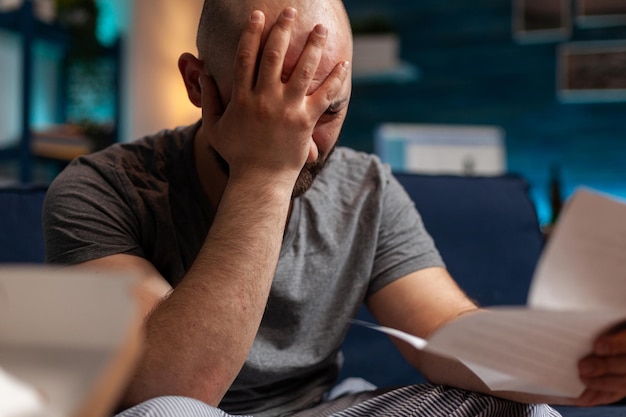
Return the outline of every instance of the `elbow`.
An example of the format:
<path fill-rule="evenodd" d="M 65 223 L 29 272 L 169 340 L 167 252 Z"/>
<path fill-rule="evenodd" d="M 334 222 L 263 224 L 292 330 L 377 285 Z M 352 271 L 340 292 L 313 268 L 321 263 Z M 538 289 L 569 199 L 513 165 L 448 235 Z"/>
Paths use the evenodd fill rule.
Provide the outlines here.
<path fill-rule="evenodd" d="M 158 373 L 137 373 L 128 385 L 119 403 L 119 410 L 125 410 L 150 400 L 166 396 L 177 396 L 196 399 L 217 408 L 233 381 L 215 377 L 215 373 L 199 375 L 198 372 L 190 372 L 186 374 L 178 372 L 169 372 L 162 370 Z"/>

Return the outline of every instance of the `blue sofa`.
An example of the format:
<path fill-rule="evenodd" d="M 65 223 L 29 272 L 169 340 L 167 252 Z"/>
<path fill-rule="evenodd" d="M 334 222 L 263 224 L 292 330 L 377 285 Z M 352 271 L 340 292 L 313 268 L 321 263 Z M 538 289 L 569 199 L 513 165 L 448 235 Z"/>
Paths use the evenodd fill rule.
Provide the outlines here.
<path fill-rule="evenodd" d="M 483 306 L 524 304 L 533 272 L 544 242 L 533 206 L 528 196 L 528 185 L 522 178 L 514 176 L 484 177 L 432 176 L 407 174 L 395 174 L 413 199 L 429 231 L 433 236 L 449 269 L 460 285 L 470 296 Z M 44 259 L 41 219 L 41 209 L 46 190 L 44 186 L 16 187 L 0 188 L 0 263 L 41 263 Z M 423 381 L 422 377 L 405 362 L 387 337 L 365 328 L 352 326 L 343 348 L 345 360 L 340 378 L 355 376 L 361 377 L 379 386 L 405 385 Z M 615 405 L 595 408 L 558 407 L 565 417 L 606 417 L 626 415 L 624 406 Z M 362 307 L 358 318 L 373 321 L 366 309 Z"/>
<path fill-rule="evenodd" d="M 43 185 L 22 186 L 0 187 L 0 263 L 42 263 L 45 259 L 45 252 L 42 227 L 42 207 L 47 187 Z"/>

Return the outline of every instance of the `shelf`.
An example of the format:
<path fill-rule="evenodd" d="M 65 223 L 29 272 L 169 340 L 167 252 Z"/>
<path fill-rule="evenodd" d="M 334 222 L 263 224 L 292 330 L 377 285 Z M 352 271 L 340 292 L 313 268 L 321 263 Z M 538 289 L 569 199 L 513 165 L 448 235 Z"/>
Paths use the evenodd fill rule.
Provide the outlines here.
<path fill-rule="evenodd" d="M 59 44 L 69 50 L 69 37 L 63 29 L 57 25 L 47 23 L 37 19 L 34 13 L 32 0 L 24 0 L 18 9 L 0 13 L 0 28 L 9 31 L 19 34 L 21 38 L 21 51 L 22 69 L 21 94 L 22 98 L 20 124 L 21 133 L 18 148 L 20 167 L 20 182 L 25 183 L 32 182 L 33 172 L 33 156 L 31 144 L 32 84 L 34 61 L 33 53 L 34 41 L 43 40 Z"/>
<path fill-rule="evenodd" d="M 414 82 L 418 81 L 421 77 L 421 72 L 419 68 L 411 63 L 401 62 L 396 67 L 384 70 L 372 72 L 353 73 L 353 82 L 360 84 L 380 84 L 391 83 L 398 84 Z"/>
<path fill-rule="evenodd" d="M 69 37 L 59 25 L 47 23 L 40 20 L 33 16 L 29 16 L 32 20 L 32 34 L 34 38 L 53 42 L 69 47 Z M 23 8 L 5 12 L 0 12 L 0 29 L 18 33 L 23 33 L 23 20 L 25 11 Z"/>

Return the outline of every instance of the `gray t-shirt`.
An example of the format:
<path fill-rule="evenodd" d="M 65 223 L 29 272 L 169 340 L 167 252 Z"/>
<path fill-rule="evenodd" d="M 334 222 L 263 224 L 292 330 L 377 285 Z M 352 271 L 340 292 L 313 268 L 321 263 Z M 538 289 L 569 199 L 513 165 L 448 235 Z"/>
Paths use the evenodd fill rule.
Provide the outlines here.
<path fill-rule="evenodd" d="M 353 317 L 366 297 L 388 284 L 414 271 L 443 263 L 410 198 L 377 157 L 338 147 L 310 190 L 294 201 L 292 214 L 283 241 L 279 262 L 262 324 L 243 369 L 220 405 L 226 412 L 262 415 L 276 415 L 309 406 L 334 384 L 341 362 L 340 347 Z M 44 211 L 44 223 L 48 262 L 72 264 L 120 253 L 132 254 L 149 260 L 175 288 L 193 262 L 211 225 L 215 211 L 203 193 L 194 165 L 192 141 L 197 125 L 166 131 L 126 144 L 117 144 L 103 151 L 77 159 L 57 177 L 47 194 Z"/>

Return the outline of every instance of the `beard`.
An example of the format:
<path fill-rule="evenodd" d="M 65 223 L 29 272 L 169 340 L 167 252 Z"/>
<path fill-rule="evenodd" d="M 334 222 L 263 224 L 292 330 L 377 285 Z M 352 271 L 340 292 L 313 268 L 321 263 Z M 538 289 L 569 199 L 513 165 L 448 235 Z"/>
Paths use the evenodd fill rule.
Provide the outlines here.
<path fill-rule="evenodd" d="M 306 191 L 310 189 L 314 181 L 326 165 L 328 159 L 335 149 L 336 145 L 330 149 L 327 155 L 320 153 L 315 161 L 310 163 L 306 163 L 302 169 L 295 183 L 291 199 L 293 200 L 303 195 Z"/>
<path fill-rule="evenodd" d="M 314 162 L 306 163 L 299 174 L 293 189 L 291 199 L 293 200 L 301 196 L 312 187 L 314 181 L 326 165 L 328 159 L 332 154 L 336 147 L 336 143 L 327 154 L 319 153 L 318 157 Z M 228 163 L 212 146 L 211 149 L 215 155 L 221 170 L 228 176 L 229 174 L 229 167 Z"/>

